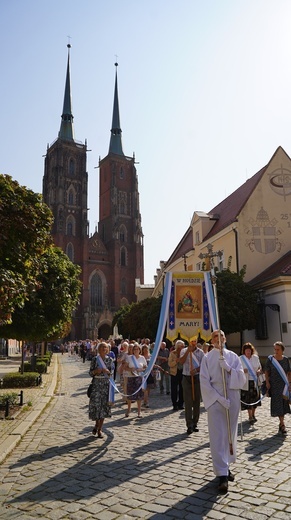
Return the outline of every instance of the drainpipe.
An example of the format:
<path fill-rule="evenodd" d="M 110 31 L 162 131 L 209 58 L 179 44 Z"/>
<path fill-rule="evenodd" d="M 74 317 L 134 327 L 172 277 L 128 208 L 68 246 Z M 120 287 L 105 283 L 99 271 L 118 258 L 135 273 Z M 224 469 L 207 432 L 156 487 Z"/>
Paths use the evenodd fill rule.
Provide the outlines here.
<path fill-rule="evenodd" d="M 235 245 L 236 263 L 236 270 L 238 274 L 239 272 L 239 259 L 238 240 L 238 232 L 236 228 L 233 228 L 233 229 L 235 236 Z M 243 335 L 243 331 L 240 331 L 240 349 L 241 351 L 244 340 Z"/>

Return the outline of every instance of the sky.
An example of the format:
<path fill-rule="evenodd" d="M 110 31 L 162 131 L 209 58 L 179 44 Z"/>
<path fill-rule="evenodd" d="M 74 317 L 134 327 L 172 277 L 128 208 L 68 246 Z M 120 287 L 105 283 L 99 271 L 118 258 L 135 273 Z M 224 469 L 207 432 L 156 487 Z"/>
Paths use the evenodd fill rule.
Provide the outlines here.
<path fill-rule="evenodd" d="M 145 283 L 152 284 L 161 260 L 167 260 L 189 227 L 194 211 L 209 211 L 268 163 L 279 145 L 291 156 L 291 4 L 290 0 L 105 0 L 0 0 L 0 173 L 8 174 L 23 185 L 41 194 L 46 148 L 57 138 L 60 127 L 64 93 L 68 41 L 71 45 L 71 83 L 75 138 L 88 144 L 89 207 L 90 234 L 99 220 L 98 161 L 108 154 L 112 116 L 115 71 L 114 62 L 118 61 L 118 83 L 120 116 L 124 153 L 128 156 L 136 155 L 144 245 Z"/>

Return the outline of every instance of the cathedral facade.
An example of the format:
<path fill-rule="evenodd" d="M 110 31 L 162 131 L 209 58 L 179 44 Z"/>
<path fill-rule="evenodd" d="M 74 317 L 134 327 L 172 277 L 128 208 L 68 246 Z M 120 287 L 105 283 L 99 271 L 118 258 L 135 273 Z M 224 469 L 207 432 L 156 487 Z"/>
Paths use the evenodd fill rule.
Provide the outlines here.
<path fill-rule="evenodd" d="M 68 44 L 68 56 L 64 100 L 60 129 L 57 139 L 48 147 L 46 152 L 43 182 L 43 198 L 52 211 L 54 218 L 52 233 L 54 243 L 64 251 L 72 261 L 81 267 L 82 290 L 80 304 L 76 310 L 69 339 L 87 339 L 108 338 L 112 333 L 112 322 L 114 314 L 121 306 L 136 301 L 135 282 L 138 278 L 143 284 L 144 274 L 143 237 L 141 222 L 137 173 L 135 166 L 135 158 L 126 156 L 123 151 L 119 112 L 117 73 L 117 63 L 116 68 L 112 124 L 108 155 L 99 161 L 99 220 L 93 236 L 89 236 L 88 199 L 87 144 L 75 140 L 71 98 L 70 69 L 70 48 Z"/>

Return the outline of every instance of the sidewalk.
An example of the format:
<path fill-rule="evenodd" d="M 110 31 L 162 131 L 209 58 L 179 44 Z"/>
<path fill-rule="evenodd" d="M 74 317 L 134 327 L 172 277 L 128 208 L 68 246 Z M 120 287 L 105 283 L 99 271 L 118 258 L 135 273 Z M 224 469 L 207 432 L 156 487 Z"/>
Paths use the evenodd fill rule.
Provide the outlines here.
<path fill-rule="evenodd" d="M 0 420 L 0 464 L 14 448 L 39 416 L 50 401 L 54 394 L 56 388 L 58 377 L 58 355 L 54 354 L 53 356 L 47 373 L 42 375 L 42 384 L 37 387 L 27 388 L 23 389 L 23 408 L 11 419 Z M 19 356 L 12 358 L 0 361 L 0 374 L 17 371 L 21 361 Z M 8 389 L 0 388 L 0 395 L 9 392 L 20 392 L 20 388 L 14 389 Z M 31 406 L 26 406 L 29 402 Z"/>
<path fill-rule="evenodd" d="M 270 399 L 264 399 L 257 414 L 258 422 L 251 426 L 244 411 L 239 426 L 238 451 L 237 461 L 231 466 L 236 480 L 230 483 L 227 495 L 220 495 L 217 490 L 217 481 L 212 470 L 207 421 L 207 414 L 202 404 L 198 432 L 187 436 L 184 411 L 172 411 L 170 395 L 160 394 L 158 387 L 150 392 L 149 408 L 143 408 L 141 420 L 137 418 L 136 402 L 129 417 L 125 417 L 126 407 L 120 394 L 116 394 L 116 401 L 110 418 L 106 418 L 103 430 L 104 436 L 101 440 L 91 434 L 93 422 L 88 419 L 88 399 L 86 393 L 89 382 L 89 362 L 83 363 L 73 356 L 56 354 L 49 378 L 58 367 L 57 389 L 50 402 L 0 467 L 0 518 L 7 520 L 36 520 L 117 520 L 219 520 L 291 520 L 290 494 L 291 490 L 290 441 L 290 416 L 286 417 L 286 425 L 289 432 L 286 438 L 278 434 L 278 420 L 270 417 Z M 47 388 L 39 399 L 49 397 Z M 18 425 L 23 436 L 23 421 Z"/>

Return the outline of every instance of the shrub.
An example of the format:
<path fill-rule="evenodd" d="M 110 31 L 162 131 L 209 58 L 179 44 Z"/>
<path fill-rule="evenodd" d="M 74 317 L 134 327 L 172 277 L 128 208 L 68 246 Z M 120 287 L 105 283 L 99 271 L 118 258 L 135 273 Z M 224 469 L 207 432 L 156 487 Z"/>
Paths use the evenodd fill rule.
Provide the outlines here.
<path fill-rule="evenodd" d="M 47 366 L 46 362 L 37 360 L 36 362 L 35 369 L 39 374 L 42 374 L 47 372 Z M 32 366 L 30 362 L 24 362 L 23 369 L 23 370 L 25 373 L 33 371 L 32 370 Z M 21 368 L 19 368 L 20 373 L 21 372 Z"/>
<path fill-rule="evenodd" d="M 17 393 L 13 392 L 7 392 L 0 395 L 0 406 L 5 406 L 6 404 L 7 399 L 8 401 L 10 406 L 16 405 L 18 401 L 19 397 Z"/>
<path fill-rule="evenodd" d="M 46 362 L 37 360 L 36 365 L 36 371 L 40 374 L 46 373 L 47 371 L 47 364 Z"/>
<path fill-rule="evenodd" d="M 29 372 L 22 374 L 21 374 L 17 372 L 12 372 L 14 373 L 9 373 L 3 376 L 3 388 L 17 388 L 30 387 L 37 386 L 39 383 L 39 374 L 36 372 Z"/>

